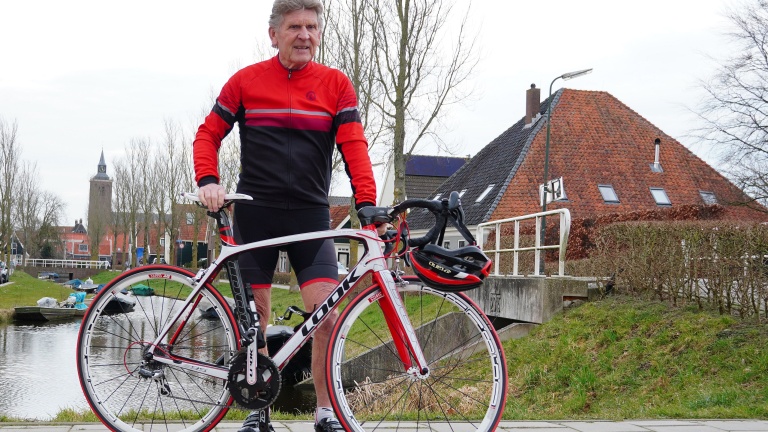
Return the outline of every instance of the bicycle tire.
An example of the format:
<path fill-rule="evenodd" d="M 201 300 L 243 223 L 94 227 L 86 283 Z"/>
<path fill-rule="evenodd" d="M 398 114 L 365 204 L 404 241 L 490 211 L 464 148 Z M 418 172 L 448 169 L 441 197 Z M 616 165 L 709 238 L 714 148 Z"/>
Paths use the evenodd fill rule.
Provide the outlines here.
<path fill-rule="evenodd" d="M 391 335 L 378 304 L 382 296 L 378 285 L 371 286 L 349 302 L 334 327 L 327 359 L 326 377 L 331 400 L 339 420 L 347 431 L 400 430 L 400 421 L 415 421 L 428 427 L 443 423 L 446 430 L 495 430 L 503 414 L 507 391 L 507 368 L 501 343 L 490 321 L 468 297 L 462 293 L 442 292 L 424 285 L 416 279 L 407 278 L 408 284 L 398 288 L 429 366 L 431 374 L 425 379 L 419 379 L 403 370 L 402 361 L 391 343 Z"/>
<path fill-rule="evenodd" d="M 81 387 L 92 410 L 106 427 L 113 431 L 127 432 L 168 430 L 189 432 L 210 431 L 225 415 L 233 401 L 228 389 L 226 379 L 220 379 L 191 370 L 144 360 L 145 349 L 180 307 L 192 288 L 192 272 L 166 265 L 147 265 L 125 272 L 103 287 L 91 302 L 80 326 L 77 345 L 77 367 Z M 156 348 L 163 353 L 192 360 L 201 365 L 215 364 L 225 367 L 239 347 L 239 329 L 228 303 L 214 287 L 205 284 L 200 293 L 198 310 L 207 310 L 206 306 L 211 306 L 216 315 L 211 319 L 193 311 L 187 318 L 174 326 L 171 333 L 179 335 L 173 345 L 165 344 Z M 148 296 L 130 296 L 136 301 L 133 310 L 110 312 L 108 305 L 124 290 L 138 289 L 140 285 L 151 288 L 155 294 Z"/>

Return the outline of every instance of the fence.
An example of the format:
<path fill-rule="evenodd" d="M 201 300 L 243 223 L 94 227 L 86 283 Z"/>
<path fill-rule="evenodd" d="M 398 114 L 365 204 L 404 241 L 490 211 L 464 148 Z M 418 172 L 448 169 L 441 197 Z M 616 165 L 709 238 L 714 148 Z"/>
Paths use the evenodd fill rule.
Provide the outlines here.
<path fill-rule="evenodd" d="M 571 217 L 568 209 L 557 209 L 528 215 L 483 223 L 478 225 L 476 237 L 481 249 L 494 254 L 494 266 L 493 275 L 499 276 L 500 257 L 501 253 L 513 252 L 513 269 L 512 276 L 519 276 L 519 253 L 534 251 L 534 275 L 541 275 L 542 253 L 552 249 L 559 251 L 559 258 L 558 275 L 563 276 L 565 272 L 565 260 L 568 238 L 570 231 Z M 559 243 L 551 245 L 541 244 L 541 233 L 542 218 L 553 215 L 559 215 Z M 535 218 L 535 245 L 526 247 L 520 247 L 520 222 L 529 220 Z M 514 223 L 514 230 L 513 247 L 508 249 L 501 249 L 501 224 Z M 483 248 L 486 230 L 495 230 L 495 238 L 494 249 L 487 250 Z"/>
<path fill-rule="evenodd" d="M 36 267 L 74 268 L 97 269 L 109 269 L 109 262 L 105 261 L 66 260 L 59 259 L 26 259 L 25 266 Z"/>

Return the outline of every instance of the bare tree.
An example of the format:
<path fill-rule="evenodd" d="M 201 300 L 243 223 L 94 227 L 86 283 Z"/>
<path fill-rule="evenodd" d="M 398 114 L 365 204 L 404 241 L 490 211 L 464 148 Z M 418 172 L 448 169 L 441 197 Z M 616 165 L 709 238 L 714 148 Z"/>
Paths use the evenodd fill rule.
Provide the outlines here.
<path fill-rule="evenodd" d="M 165 258 L 170 264 L 176 252 L 176 245 L 175 240 L 178 235 L 181 219 L 178 213 L 178 204 L 180 200 L 180 193 L 187 191 L 187 180 L 189 168 L 188 157 L 190 146 L 179 125 L 175 122 L 166 120 L 164 145 L 158 158 L 158 171 L 163 171 L 160 176 L 161 196 L 158 197 L 158 216 L 163 226 L 162 234 L 168 239 L 168 254 Z M 163 206 L 159 205 L 161 201 Z"/>
<path fill-rule="evenodd" d="M 752 0 L 742 4 L 740 9 L 731 9 L 726 15 L 734 28 L 727 35 L 735 46 L 730 57 L 723 61 L 710 79 L 701 83 L 706 95 L 696 112 L 704 125 L 694 133 L 704 142 L 711 144 L 717 151 L 723 162 L 730 177 L 753 198 L 742 203 L 765 212 L 765 208 L 754 203 L 768 204 L 768 0 Z"/>
<path fill-rule="evenodd" d="M 143 208 L 143 201 L 146 197 L 142 189 L 141 168 L 143 156 L 147 151 L 147 142 L 139 139 L 133 139 L 126 148 L 125 159 L 116 162 L 116 183 L 119 183 L 119 194 L 120 204 L 124 212 L 122 220 L 127 243 L 123 250 L 130 251 L 130 265 L 134 267 L 137 263 L 136 249 L 141 219 L 141 212 Z"/>
<path fill-rule="evenodd" d="M 8 262 L 13 232 L 13 220 L 12 213 L 14 209 L 13 203 L 17 184 L 17 177 L 20 167 L 20 147 L 17 141 L 17 122 L 6 123 L 4 119 L 0 118 L 0 244 L 2 244 L 2 260 Z"/>
<path fill-rule="evenodd" d="M 469 36 L 467 22 L 469 10 L 460 12 L 461 19 L 457 27 L 448 25 L 448 17 L 452 15 L 453 4 L 446 0 L 375 0 L 373 26 L 379 55 L 375 58 L 377 78 L 385 93 L 385 98 L 374 101 L 393 137 L 392 149 L 395 177 L 394 198 L 396 202 L 403 199 L 405 191 L 405 165 L 408 155 L 412 154 L 425 137 L 430 137 L 435 143 L 446 146 L 436 128 L 449 105 L 463 101 L 468 95 L 463 86 L 478 63 L 478 57 L 475 51 L 476 36 Z"/>
<path fill-rule="evenodd" d="M 20 240 L 25 247 L 28 254 L 33 252 L 29 249 L 35 242 L 35 237 L 40 227 L 40 222 L 39 215 L 42 204 L 42 195 L 37 186 L 37 169 L 36 164 L 28 163 L 24 163 L 21 169 L 18 180 L 17 197 L 14 203 L 16 209 L 18 234 Z M 22 266 L 26 259 L 22 258 Z"/>
<path fill-rule="evenodd" d="M 130 244 L 128 239 L 130 231 L 130 214 L 129 210 L 130 192 L 128 182 L 124 180 L 129 177 L 127 163 L 122 159 L 118 159 L 113 162 L 115 173 L 115 180 L 112 199 L 113 215 L 113 241 L 115 248 L 112 259 L 113 267 L 117 264 L 122 264 L 123 268 L 131 264 L 125 260 L 125 255 L 129 250 Z M 123 242 L 118 245 L 118 239 L 121 234 Z M 120 254 L 119 258 L 115 255 Z"/>
<path fill-rule="evenodd" d="M 390 136 L 380 113 L 376 108 L 373 101 L 383 97 L 383 90 L 375 70 L 375 58 L 377 50 L 373 24 L 374 20 L 372 4 L 371 0 L 334 0 L 326 2 L 325 15 L 326 23 L 320 48 L 318 61 L 329 66 L 337 68 L 345 73 L 350 79 L 358 98 L 358 106 L 369 147 L 369 152 L 374 152 L 380 142 L 384 142 Z M 341 155 L 337 151 L 334 156 L 333 166 L 334 172 L 343 172 Z"/>
<path fill-rule="evenodd" d="M 368 143 L 368 151 L 374 161 L 377 148 L 382 147 L 379 143 L 385 142 L 392 136 L 373 100 L 383 98 L 383 88 L 377 78 L 375 67 L 376 46 L 377 40 L 374 33 L 374 11 L 371 0 L 337 0 L 326 2 L 325 27 L 319 57 L 320 62 L 341 70 L 350 78 L 358 99 L 358 107 Z M 353 228 L 360 227 L 353 196 L 350 201 L 349 217 Z M 334 152 L 333 169 L 335 174 L 345 173 L 340 152 Z M 350 250 L 350 267 L 357 263 L 358 249 L 358 242 L 352 239 L 349 244 Z M 334 181 L 344 181 L 340 175 L 334 175 Z"/>
<path fill-rule="evenodd" d="M 63 201 L 53 193 L 41 191 L 38 182 L 39 178 L 36 164 L 29 162 L 24 162 L 19 172 L 14 202 L 15 226 L 19 240 L 24 246 L 26 254 L 32 257 L 41 257 L 44 246 L 50 250 L 53 256 L 62 256 L 63 250 L 59 251 L 61 239 L 55 227 L 59 225 L 65 208 Z M 22 259 L 22 265 L 26 262 L 26 255 Z"/>

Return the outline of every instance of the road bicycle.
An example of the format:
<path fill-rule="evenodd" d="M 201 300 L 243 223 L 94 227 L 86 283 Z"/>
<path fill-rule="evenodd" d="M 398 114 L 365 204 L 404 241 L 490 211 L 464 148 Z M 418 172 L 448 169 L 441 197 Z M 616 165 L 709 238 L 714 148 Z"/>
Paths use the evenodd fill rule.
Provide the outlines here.
<path fill-rule="evenodd" d="M 183 268 L 159 264 L 138 267 L 118 275 L 94 297 L 81 323 L 77 345 L 77 370 L 84 395 L 99 420 L 112 431 L 211 431 L 225 416 L 232 405 L 250 409 L 267 409 L 275 400 L 283 384 L 280 373 L 334 309 L 340 312 L 332 331 L 325 372 L 334 411 L 346 431 L 400 430 L 400 421 L 415 421 L 424 426 L 443 423 L 450 429 L 493 431 L 501 419 L 507 395 L 507 368 L 500 340 L 491 321 L 464 293 L 430 287 L 415 276 L 408 276 L 398 268 L 406 251 L 441 242 L 448 220 L 474 243 L 464 224 L 457 192 L 448 200 L 408 200 L 393 207 L 366 207 L 359 212 L 364 229 L 341 229 L 306 233 L 239 245 L 235 244 L 228 211 L 232 203 L 251 198 L 241 194 L 226 194 L 224 207 L 215 212 L 207 212 L 218 224 L 222 252 L 207 267 L 195 273 Z M 305 314 L 292 335 L 271 357 L 257 351 L 264 346 L 264 334 L 250 287 L 241 280 L 237 255 L 261 247 L 278 247 L 294 242 L 341 237 L 356 240 L 365 249 L 357 265 L 350 269 L 322 305 Z M 105 306 L 121 291 L 151 288 L 155 295 L 138 298 L 133 312 L 121 314 L 105 313 Z M 435 224 L 425 237 L 408 238 L 406 210 L 422 208 L 435 215 Z M 226 269 L 233 306 L 214 285 Z M 379 238 L 372 224 L 392 222 L 400 227 Z M 196 194 L 183 194 L 188 198 L 199 203 Z"/>

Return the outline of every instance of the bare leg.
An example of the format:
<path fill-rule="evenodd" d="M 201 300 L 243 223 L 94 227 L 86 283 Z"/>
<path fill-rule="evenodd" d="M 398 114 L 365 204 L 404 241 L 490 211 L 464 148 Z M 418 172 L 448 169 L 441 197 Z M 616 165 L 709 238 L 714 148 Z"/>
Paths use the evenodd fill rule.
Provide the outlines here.
<path fill-rule="evenodd" d="M 318 327 L 313 336 L 312 357 L 312 376 L 317 398 L 317 407 L 330 407 L 331 404 L 327 389 L 325 372 L 326 366 L 326 355 L 330 341 L 330 334 L 338 317 L 338 313 L 334 310 L 331 315 Z M 301 289 L 302 298 L 304 303 L 305 310 L 310 311 L 314 310 L 316 306 L 323 303 L 336 286 L 335 284 L 328 282 L 318 282 L 307 285 Z"/>
<path fill-rule="evenodd" d="M 259 320 L 261 328 L 265 338 L 266 338 L 266 328 L 269 322 L 271 315 L 271 287 L 269 288 L 256 288 L 252 289 L 256 306 L 257 312 L 259 315 Z M 259 350 L 260 354 L 268 355 L 269 353 L 266 347 Z"/>

